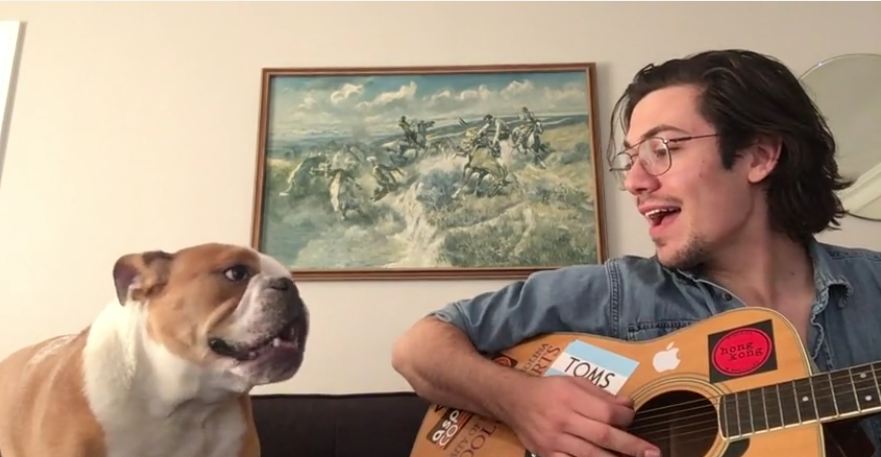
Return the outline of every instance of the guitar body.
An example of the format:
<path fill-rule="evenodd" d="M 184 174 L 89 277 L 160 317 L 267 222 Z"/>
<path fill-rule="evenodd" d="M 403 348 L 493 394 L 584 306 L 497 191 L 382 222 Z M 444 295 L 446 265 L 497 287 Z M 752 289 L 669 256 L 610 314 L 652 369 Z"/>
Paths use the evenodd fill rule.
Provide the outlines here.
<path fill-rule="evenodd" d="M 750 402 L 730 394 L 811 376 L 811 366 L 796 329 L 779 313 L 765 308 L 743 308 L 723 313 L 653 340 L 633 342 L 575 333 L 554 333 L 530 339 L 495 356 L 494 361 L 536 376 L 563 375 L 584 377 L 612 393 L 623 393 L 634 400 L 636 416 L 628 431 L 658 445 L 665 456 L 690 457 L 827 456 L 823 425 L 814 419 L 772 428 L 776 421 L 766 413 L 746 417 L 753 406 L 765 404 L 771 410 L 771 397 L 764 399 L 753 396 Z M 498 422 L 464 411 L 433 405 L 426 414 L 415 441 L 411 457 L 522 457 L 530 455 L 508 427 Z M 788 396 L 772 397 L 780 406 L 776 418 L 782 421 L 787 398 L 793 405 L 803 397 L 793 389 Z"/>

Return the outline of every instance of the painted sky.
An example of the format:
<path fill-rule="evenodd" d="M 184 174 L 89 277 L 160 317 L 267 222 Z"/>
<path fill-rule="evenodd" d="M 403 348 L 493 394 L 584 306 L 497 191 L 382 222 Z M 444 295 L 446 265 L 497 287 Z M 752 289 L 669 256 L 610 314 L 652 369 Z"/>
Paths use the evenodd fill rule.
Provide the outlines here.
<path fill-rule="evenodd" d="M 584 71 L 544 72 L 479 74 L 473 73 L 430 75 L 299 76 L 279 75 L 272 78 L 270 111 L 270 134 L 276 139 L 292 139 L 321 135 L 361 136 L 365 134 L 395 133 L 400 130 L 396 123 L 403 114 L 409 119 L 435 120 L 438 126 L 453 122 L 458 115 L 466 119 L 479 117 L 489 113 L 500 116 L 517 114 L 524 105 L 539 116 L 561 114 L 587 114 L 587 77 Z"/>

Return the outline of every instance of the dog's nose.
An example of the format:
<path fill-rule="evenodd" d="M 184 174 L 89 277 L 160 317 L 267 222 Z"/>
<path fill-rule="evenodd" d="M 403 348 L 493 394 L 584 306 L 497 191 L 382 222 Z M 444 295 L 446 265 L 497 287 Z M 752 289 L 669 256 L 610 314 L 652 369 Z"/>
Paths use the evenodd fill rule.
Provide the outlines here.
<path fill-rule="evenodd" d="M 286 291 L 294 289 L 294 283 L 290 278 L 286 277 L 277 277 L 270 280 L 268 284 L 270 288 L 281 291 Z"/>

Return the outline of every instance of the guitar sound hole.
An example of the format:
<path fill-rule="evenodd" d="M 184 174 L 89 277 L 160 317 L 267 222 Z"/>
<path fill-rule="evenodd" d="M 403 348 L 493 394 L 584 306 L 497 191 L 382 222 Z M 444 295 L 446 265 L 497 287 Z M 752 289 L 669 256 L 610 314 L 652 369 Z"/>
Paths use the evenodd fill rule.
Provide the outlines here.
<path fill-rule="evenodd" d="M 633 422 L 629 428 L 629 432 L 658 446 L 663 456 L 692 457 L 705 457 L 713 443 L 718 432 L 718 416 L 711 402 L 701 395 L 686 391 L 673 391 L 658 396 L 650 400 L 637 410 Z"/>

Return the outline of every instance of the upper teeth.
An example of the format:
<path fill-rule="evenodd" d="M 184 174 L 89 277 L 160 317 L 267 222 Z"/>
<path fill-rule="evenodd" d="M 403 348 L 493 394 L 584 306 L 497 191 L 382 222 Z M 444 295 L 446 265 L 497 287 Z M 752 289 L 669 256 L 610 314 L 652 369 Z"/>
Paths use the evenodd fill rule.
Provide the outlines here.
<path fill-rule="evenodd" d="M 645 213 L 646 218 L 647 217 L 653 217 L 661 213 L 668 212 L 672 212 L 676 210 L 673 208 L 660 208 L 658 209 L 651 210 Z"/>

